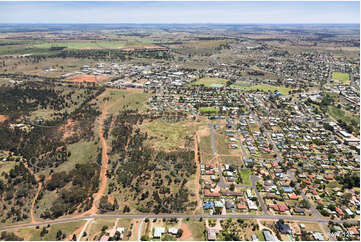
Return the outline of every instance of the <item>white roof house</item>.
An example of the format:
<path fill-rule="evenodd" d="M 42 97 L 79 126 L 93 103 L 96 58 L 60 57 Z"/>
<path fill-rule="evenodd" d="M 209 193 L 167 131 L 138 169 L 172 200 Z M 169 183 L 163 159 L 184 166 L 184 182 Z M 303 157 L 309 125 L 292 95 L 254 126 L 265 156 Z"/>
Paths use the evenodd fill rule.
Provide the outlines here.
<path fill-rule="evenodd" d="M 160 238 L 163 233 L 165 232 L 165 228 L 163 227 L 155 227 L 154 231 L 153 238 Z"/>
<path fill-rule="evenodd" d="M 178 233 L 178 229 L 176 228 L 170 228 L 169 227 L 168 232 L 174 235 Z"/>

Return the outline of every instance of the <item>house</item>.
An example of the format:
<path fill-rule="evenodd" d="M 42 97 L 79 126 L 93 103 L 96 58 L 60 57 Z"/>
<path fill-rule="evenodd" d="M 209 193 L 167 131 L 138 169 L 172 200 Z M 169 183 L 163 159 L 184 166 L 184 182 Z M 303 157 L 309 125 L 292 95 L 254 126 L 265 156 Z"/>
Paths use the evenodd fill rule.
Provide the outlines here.
<path fill-rule="evenodd" d="M 216 239 L 216 230 L 212 229 L 208 229 L 207 236 L 208 234 L 208 241 L 215 241 Z"/>
<path fill-rule="evenodd" d="M 305 210 L 304 212 L 304 209 L 296 206 L 297 207 L 294 207 L 293 211 L 295 212 L 293 213 L 300 214 L 304 214 Z"/>
<path fill-rule="evenodd" d="M 253 197 L 251 191 L 252 190 L 247 189 L 246 192 L 248 198 L 252 198 Z"/>
<path fill-rule="evenodd" d="M 256 203 L 254 201 L 247 199 L 247 205 L 250 211 L 251 210 L 257 210 L 258 209 Z"/>
<path fill-rule="evenodd" d="M 292 193 L 293 191 L 292 187 L 282 187 L 283 191 L 286 193 Z"/>
<path fill-rule="evenodd" d="M 254 234 L 251 236 L 252 240 L 253 241 L 259 241 L 257 236 Z"/>
<path fill-rule="evenodd" d="M 319 241 L 323 241 L 324 239 L 323 235 L 321 234 L 323 233 L 318 232 L 314 232 L 313 235 L 314 239 Z"/>
<path fill-rule="evenodd" d="M 244 204 L 238 204 L 237 207 L 237 209 L 242 210 L 247 210 L 248 209 L 246 205 Z"/>
<path fill-rule="evenodd" d="M 212 209 L 213 208 L 213 204 L 210 200 L 209 202 L 205 202 L 203 205 L 203 209 L 205 210 Z"/>
<path fill-rule="evenodd" d="M 178 233 L 178 229 L 176 228 L 169 228 L 168 230 L 168 234 L 169 233 L 173 235 L 176 235 Z"/>
<path fill-rule="evenodd" d="M 100 240 L 101 241 L 108 241 L 109 240 L 109 236 L 103 235 Z"/>
<path fill-rule="evenodd" d="M 289 210 L 289 208 L 284 204 L 278 204 L 278 208 L 280 212 L 284 212 Z"/>
<path fill-rule="evenodd" d="M 224 207 L 224 203 L 221 201 L 214 201 L 214 207 L 219 208 L 223 208 Z"/>
<path fill-rule="evenodd" d="M 353 214 L 353 212 L 348 208 L 347 207 L 344 211 L 348 214 L 346 215 L 352 216 Z"/>
<path fill-rule="evenodd" d="M 275 225 L 276 227 L 280 232 L 280 233 L 285 234 L 291 234 L 292 230 L 291 232 L 291 228 L 287 223 L 286 225 L 283 221 L 279 220 L 278 220 Z"/>
<path fill-rule="evenodd" d="M 298 199 L 298 196 L 294 193 L 290 193 L 292 194 L 288 194 L 289 198 L 289 199 L 296 200 Z"/>
<path fill-rule="evenodd" d="M 348 232 L 352 235 L 359 235 L 359 233 L 358 229 L 354 226 L 352 227 L 347 228 Z"/>
<path fill-rule="evenodd" d="M 234 202 L 230 201 L 226 201 L 225 204 L 226 209 L 231 209 L 235 207 L 234 204 Z"/>
<path fill-rule="evenodd" d="M 204 189 L 204 196 L 207 197 L 218 197 L 221 195 L 219 193 L 214 191 L 212 192 L 208 189 Z"/>
<path fill-rule="evenodd" d="M 263 232 L 264 237 L 266 241 L 275 241 L 275 239 L 270 232 L 271 231 L 265 230 Z"/>
<path fill-rule="evenodd" d="M 301 235 L 301 229 L 299 225 L 298 227 L 298 224 L 294 222 L 295 223 L 292 223 L 290 224 L 293 236 L 294 235 Z"/>
<path fill-rule="evenodd" d="M 119 227 L 115 230 L 120 233 L 120 239 L 123 239 L 123 236 L 125 229 L 124 227 Z"/>
<path fill-rule="evenodd" d="M 337 206 L 336 211 L 338 214 L 338 215 L 343 216 L 344 216 L 344 214 L 342 210 L 338 207 Z"/>
<path fill-rule="evenodd" d="M 153 238 L 160 238 L 163 233 L 165 232 L 165 228 L 163 227 L 155 227 L 153 235 Z"/>

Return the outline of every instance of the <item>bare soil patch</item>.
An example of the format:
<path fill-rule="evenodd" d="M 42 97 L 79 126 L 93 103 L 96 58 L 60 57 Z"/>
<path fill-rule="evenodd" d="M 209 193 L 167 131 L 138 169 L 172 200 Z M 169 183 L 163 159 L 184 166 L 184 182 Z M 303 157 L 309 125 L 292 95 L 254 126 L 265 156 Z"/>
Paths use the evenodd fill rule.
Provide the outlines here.
<path fill-rule="evenodd" d="M 5 122 L 3 121 L 8 120 L 8 116 L 4 115 L 0 115 L 0 122 Z"/>
<path fill-rule="evenodd" d="M 110 78 L 109 76 L 99 75 L 94 75 L 82 74 L 80 75 L 79 75 L 66 79 L 66 81 L 73 82 L 81 82 L 79 83 L 85 82 L 90 83 L 94 83 L 106 80 Z"/>

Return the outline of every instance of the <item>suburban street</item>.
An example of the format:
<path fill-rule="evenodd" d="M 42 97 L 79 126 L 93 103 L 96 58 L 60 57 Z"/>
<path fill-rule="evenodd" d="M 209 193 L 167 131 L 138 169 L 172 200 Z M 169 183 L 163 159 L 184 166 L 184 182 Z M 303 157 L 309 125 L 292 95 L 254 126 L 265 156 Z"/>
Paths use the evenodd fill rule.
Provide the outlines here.
<path fill-rule="evenodd" d="M 134 219 L 143 219 L 147 218 L 168 219 L 174 218 L 185 219 L 189 218 L 192 219 L 208 218 L 215 219 L 226 219 L 230 218 L 241 219 L 254 219 L 273 220 L 277 220 L 281 219 L 289 221 L 308 222 L 328 223 L 331 219 L 324 218 L 306 217 L 287 216 L 273 215 L 266 215 L 244 214 L 238 214 L 216 215 L 209 215 L 205 214 L 201 215 L 181 214 L 145 214 L 133 215 L 129 214 L 113 215 L 109 215 L 104 214 L 100 215 L 93 215 L 80 217 L 68 218 L 52 220 L 41 222 L 25 224 L 12 225 L 8 226 L 0 227 L 0 231 L 4 231 L 14 229 L 28 228 L 38 226 L 57 224 L 84 220 L 105 218 Z M 359 220 L 331 220 L 335 223 L 342 223 L 346 222 L 351 223 L 359 223 Z"/>

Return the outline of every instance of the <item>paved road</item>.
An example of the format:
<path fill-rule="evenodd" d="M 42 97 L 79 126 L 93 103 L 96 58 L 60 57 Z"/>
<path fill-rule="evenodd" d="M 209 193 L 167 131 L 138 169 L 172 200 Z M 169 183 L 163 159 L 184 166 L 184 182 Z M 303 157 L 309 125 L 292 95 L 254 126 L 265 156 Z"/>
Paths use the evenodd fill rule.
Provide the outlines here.
<path fill-rule="evenodd" d="M 263 199 L 259 193 L 258 189 L 257 188 L 256 184 L 258 180 L 258 179 L 255 175 L 251 175 L 252 188 L 255 190 L 257 198 L 264 214 L 267 215 L 269 215 L 268 210 L 266 206 L 263 201 Z"/>
<path fill-rule="evenodd" d="M 243 157 L 241 158 L 245 159 L 247 154 L 246 151 L 246 150 L 241 139 L 240 132 L 240 130 L 237 130 L 237 134 L 240 144 L 240 146 L 242 151 L 242 155 Z"/>
<path fill-rule="evenodd" d="M 141 240 L 141 236 L 142 228 L 144 221 L 144 219 L 142 219 L 138 227 L 137 236 L 137 240 L 140 241 Z"/>
<path fill-rule="evenodd" d="M 40 226 L 72 222 L 90 219 L 108 218 L 112 218 L 141 219 L 149 218 L 151 219 L 155 218 L 160 219 L 180 218 L 184 219 L 188 218 L 193 219 L 205 218 L 220 219 L 236 218 L 245 219 L 264 219 L 275 220 L 282 219 L 291 221 L 308 222 L 328 223 L 331 219 L 325 218 L 303 217 L 290 216 L 272 215 L 266 215 L 244 214 L 238 214 L 216 215 L 210 215 L 206 214 L 200 215 L 174 214 L 161 214 L 157 215 L 153 214 L 144 215 L 132 215 L 128 214 L 118 215 L 92 215 L 80 217 L 69 218 L 59 219 L 31 224 L 22 224 L 6 226 L 0 228 L 0 231 L 15 229 L 34 227 L 39 225 Z M 342 223 L 347 222 L 356 224 L 361 222 L 358 220 L 332 220 L 335 223 Z"/>

